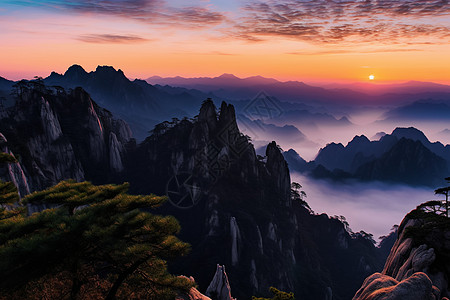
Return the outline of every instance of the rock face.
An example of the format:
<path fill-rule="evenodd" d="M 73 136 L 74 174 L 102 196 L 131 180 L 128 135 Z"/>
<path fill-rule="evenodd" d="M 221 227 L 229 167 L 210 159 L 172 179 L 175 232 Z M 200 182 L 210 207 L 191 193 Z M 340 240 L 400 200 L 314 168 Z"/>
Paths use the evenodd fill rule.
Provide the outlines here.
<path fill-rule="evenodd" d="M 407 215 L 400 225 L 397 239 L 392 249 L 381 274 L 377 273 L 367 278 L 360 290 L 355 295 L 354 300 L 371 299 L 424 299 L 437 300 L 446 299 L 450 296 L 449 292 L 450 262 L 449 258 L 450 248 L 450 220 L 446 217 L 423 211 L 419 207 Z"/>
<path fill-rule="evenodd" d="M 203 103 L 197 119 L 166 122 L 157 125 L 151 136 L 131 150 L 124 164 L 124 180 L 129 181 L 134 193 L 152 193 L 169 195 L 169 200 L 159 213 L 174 215 L 180 222 L 182 230 L 179 237 L 192 245 L 192 253 L 171 268 L 178 274 L 189 274 L 195 277 L 201 290 L 206 290 L 213 275 L 206 270 L 214 269 L 217 264 L 227 265 L 227 274 L 233 289 L 233 295 L 239 299 L 247 299 L 253 296 L 269 296 L 269 287 L 274 286 L 281 290 L 294 292 L 297 297 L 304 299 L 350 299 L 368 274 L 381 270 L 383 261 L 372 243 L 360 236 L 351 237 L 341 222 L 326 215 L 315 216 L 299 202 L 292 203 L 290 196 L 290 176 L 288 166 L 277 144 L 273 142 L 267 146 L 265 158 L 257 158 L 253 145 L 239 132 L 233 105 L 221 103 L 219 113 L 211 99 Z"/>
<path fill-rule="evenodd" d="M 366 277 L 382 268 L 382 260 L 373 244 L 361 236 L 350 236 L 341 221 L 324 215 L 314 215 L 299 202 L 290 200 L 290 176 L 288 167 L 275 141 L 269 144 L 264 158 L 257 157 L 253 146 L 239 130 L 233 106 L 223 102 L 218 113 L 211 99 L 203 103 L 198 118 L 177 120 L 157 124 L 150 137 L 137 146 L 131 137 L 131 132 L 124 122 L 113 118 L 110 112 L 99 107 L 82 88 L 77 88 L 67 93 L 61 88 L 49 89 L 41 85 L 19 87 L 17 104 L 1 114 L 0 130 L 6 138 L 1 147 L 7 147 L 19 160 L 15 172 L 3 171 L 2 179 L 12 180 L 11 173 L 24 193 L 45 188 L 64 179 L 89 180 L 95 183 L 130 182 L 132 193 L 168 195 L 169 201 L 155 213 L 174 215 L 181 222 L 180 238 L 192 245 L 192 252 L 170 267 L 173 273 L 194 275 L 198 282 L 200 291 L 207 290 L 217 264 L 227 265 L 227 276 L 237 298 L 246 299 L 256 296 L 269 296 L 268 287 L 274 286 L 281 290 L 292 292 L 301 299 L 350 299 Z M 74 69 L 71 77 L 84 78 L 81 70 Z M 192 297 L 202 297 L 193 290 Z"/>
<path fill-rule="evenodd" d="M 85 91 L 79 88 L 68 93 L 60 89 L 52 90 L 44 86 L 34 87 L 29 83 L 22 87 L 17 97 L 16 105 L 7 109 L 0 122 L 0 130 L 8 140 L 9 151 L 19 156 L 20 165 L 11 165 L 15 170 L 15 181 L 22 195 L 51 186 L 64 179 L 89 180 L 100 183 L 110 181 L 114 174 L 121 171 L 123 167 L 122 160 L 125 154 L 125 145 L 131 140 L 131 132 L 126 124 L 122 121 L 113 119 L 111 113 L 99 107 L 95 103 Z M 12 180 L 10 176 L 1 176 L 5 180 Z"/>
<path fill-rule="evenodd" d="M 211 282 L 206 291 L 206 295 L 210 297 L 213 300 L 237 300 L 231 296 L 231 290 L 227 275 L 225 271 L 225 266 L 217 265 L 216 272 Z"/>
<path fill-rule="evenodd" d="M 373 274 L 365 280 L 362 288 L 358 291 L 353 300 L 401 300 L 435 300 L 441 298 L 436 298 L 431 281 L 425 273 L 418 272 L 400 282 L 389 276 L 378 273 Z"/>
<path fill-rule="evenodd" d="M 0 178 L 6 181 L 10 181 L 14 183 L 18 190 L 20 198 L 30 193 L 30 189 L 29 188 L 27 179 L 19 162 L 10 164 L 6 166 L 0 168 Z M 7 141 L 3 134 L 0 133 L 0 152 L 7 153 L 14 156 L 12 152 L 8 149 L 7 145 Z"/>

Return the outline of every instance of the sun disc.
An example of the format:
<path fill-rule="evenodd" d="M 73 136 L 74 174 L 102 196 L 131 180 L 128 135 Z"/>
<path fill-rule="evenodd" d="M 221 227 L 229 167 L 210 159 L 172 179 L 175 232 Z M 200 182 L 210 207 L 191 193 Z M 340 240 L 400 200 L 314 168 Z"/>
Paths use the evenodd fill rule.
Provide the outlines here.
<path fill-rule="evenodd" d="M 373 75 L 369 75 L 369 80 L 374 80 L 375 78 L 375 76 Z"/>

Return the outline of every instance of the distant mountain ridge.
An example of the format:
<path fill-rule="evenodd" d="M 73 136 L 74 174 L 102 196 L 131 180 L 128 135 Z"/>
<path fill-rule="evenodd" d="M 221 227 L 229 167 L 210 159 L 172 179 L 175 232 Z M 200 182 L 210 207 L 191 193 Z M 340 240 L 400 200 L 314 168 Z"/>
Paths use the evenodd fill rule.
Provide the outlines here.
<path fill-rule="evenodd" d="M 380 84 L 361 83 L 347 84 L 334 84 L 319 86 L 310 85 L 300 81 L 287 81 L 283 82 L 272 78 L 268 78 L 260 76 L 253 76 L 244 78 L 240 78 L 232 74 L 223 74 L 216 77 L 207 77 L 187 78 L 178 76 L 165 78 L 158 76 L 149 77 L 145 80 L 152 84 L 166 85 L 197 89 L 207 92 L 214 92 L 217 96 L 239 99 L 244 99 L 252 97 L 262 90 L 284 101 L 308 102 L 312 101 L 331 104 L 335 104 L 338 98 L 340 104 L 378 104 L 394 102 L 401 103 L 405 103 L 419 99 L 434 98 L 438 99 L 450 97 L 450 86 L 440 84 L 424 82 L 409 82 L 398 84 L 388 84 L 384 85 Z"/>
<path fill-rule="evenodd" d="M 137 79 L 131 81 L 127 78 L 122 70 L 114 68 L 110 66 L 98 66 L 95 71 L 87 72 L 79 65 L 73 65 L 63 74 L 59 74 L 52 71 L 51 75 L 44 79 L 44 83 L 48 85 L 61 86 L 65 88 L 74 88 L 80 86 L 88 92 L 100 104 L 128 122 L 133 131 L 135 137 L 139 140 L 143 140 L 153 128 L 153 126 L 162 121 L 174 117 L 194 116 L 197 112 L 195 108 L 199 106 L 202 100 L 211 95 L 208 95 L 199 91 L 183 89 L 184 88 L 172 89 L 161 89 L 150 84 L 143 80 Z"/>
<path fill-rule="evenodd" d="M 391 134 L 387 134 L 375 141 L 371 141 L 364 135 L 356 136 L 345 146 L 340 143 L 331 143 L 321 149 L 314 160 L 306 164 L 302 164 L 296 169 L 297 163 L 293 164 L 294 170 L 311 172 L 312 176 L 337 179 L 354 178 L 365 180 L 374 180 L 404 183 L 412 185 L 425 185 L 434 186 L 441 183 L 449 170 L 450 162 L 450 145 L 444 145 L 439 142 L 431 143 L 423 132 L 413 127 L 407 128 L 396 128 Z M 286 160 L 294 161 L 295 156 L 293 152 L 284 153 Z"/>

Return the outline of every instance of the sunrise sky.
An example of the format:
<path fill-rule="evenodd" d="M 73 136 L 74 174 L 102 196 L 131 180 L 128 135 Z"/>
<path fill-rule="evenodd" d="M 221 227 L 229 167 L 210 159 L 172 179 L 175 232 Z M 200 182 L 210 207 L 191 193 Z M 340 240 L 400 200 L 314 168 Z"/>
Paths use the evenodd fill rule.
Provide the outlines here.
<path fill-rule="evenodd" d="M 344 0 L 295 1 L 267 0 L 258 1 L 226 0 L 165 1 L 161 0 L 66 0 L 0 0 L 0 76 L 15 80 L 36 76 L 48 76 L 51 71 L 62 73 L 72 64 L 79 64 L 89 71 L 100 65 L 111 65 L 122 70 L 130 78 L 146 78 L 153 75 L 194 77 L 201 76 L 217 76 L 223 73 L 232 73 L 241 77 L 259 75 L 285 80 L 297 80 L 313 82 L 369 81 L 369 75 L 374 75 L 374 82 L 420 80 L 450 84 L 450 5 L 448 0 L 428 1 L 390 0 L 366 1 Z"/>

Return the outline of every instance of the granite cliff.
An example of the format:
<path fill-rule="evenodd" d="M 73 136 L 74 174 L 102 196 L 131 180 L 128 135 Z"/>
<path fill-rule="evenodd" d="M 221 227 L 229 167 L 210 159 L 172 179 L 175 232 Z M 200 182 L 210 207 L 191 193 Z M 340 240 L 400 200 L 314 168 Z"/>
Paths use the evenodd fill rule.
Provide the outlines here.
<path fill-rule="evenodd" d="M 153 193 L 168 196 L 169 202 L 155 213 L 175 215 L 182 225 L 181 238 L 192 245 L 192 252 L 169 267 L 173 273 L 194 275 L 201 291 L 207 291 L 218 263 L 227 266 L 228 283 L 233 287 L 233 297 L 244 299 L 253 295 L 268 296 L 268 287 L 274 286 L 282 290 L 294 292 L 300 299 L 349 299 L 367 276 L 381 269 L 385 258 L 369 239 L 359 234 L 351 235 L 341 220 L 324 215 L 316 215 L 299 201 L 291 199 L 289 168 L 276 142 L 268 143 L 264 157 L 257 155 L 249 139 L 238 131 L 234 106 L 222 102 L 219 112 L 211 100 L 204 102 L 197 117 L 160 123 L 154 129 L 151 135 L 140 144 L 135 143 L 125 122 L 115 119 L 110 112 L 98 106 L 82 88 L 66 91 L 60 87 L 48 88 L 37 82 L 22 82 L 17 87 L 16 104 L 1 113 L 0 131 L 4 136 L 0 139 L 2 150 L 14 154 L 20 163 L 11 165 L 15 170 L 2 170 L 2 179 L 10 180 L 14 179 L 24 193 L 42 189 L 65 179 L 88 180 L 98 183 L 129 181 L 133 193 Z"/>
<path fill-rule="evenodd" d="M 33 86 L 29 83 L 22 82 L 18 88 L 16 101 L 15 105 L 1 112 L 0 119 L 0 126 L 2 149 L 13 153 L 18 157 L 19 163 L 11 166 L 14 175 L 2 176 L 2 179 L 9 180 L 15 177 L 22 195 L 36 190 L 40 190 L 55 184 L 64 179 L 89 180 L 99 183 L 110 182 L 117 173 L 123 170 L 122 160 L 126 152 L 126 146 L 131 138 L 131 132 L 126 123 L 113 118 L 110 112 L 98 106 L 83 89 L 77 88 L 68 92 L 61 89 L 52 89 L 41 85 Z"/>
<path fill-rule="evenodd" d="M 382 272 L 374 274 L 367 278 L 352 300 L 365 300 L 386 299 L 398 300 L 411 299 L 442 300 L 450 298 L 450 279 L 450 221 L 447 216 L 437 215 L 427 204 L 423 204 L 406 216 L 399 227 L 398 237 L 393 247 Z"/>

